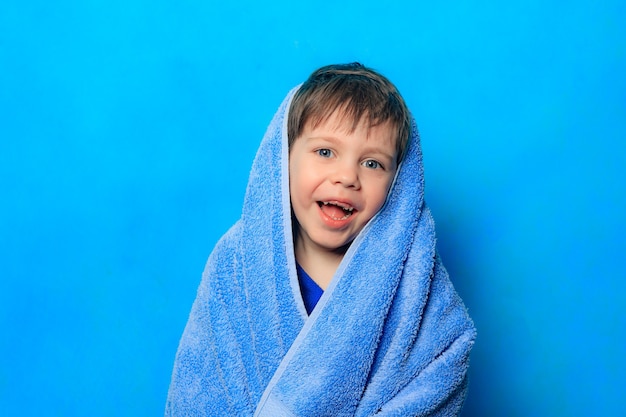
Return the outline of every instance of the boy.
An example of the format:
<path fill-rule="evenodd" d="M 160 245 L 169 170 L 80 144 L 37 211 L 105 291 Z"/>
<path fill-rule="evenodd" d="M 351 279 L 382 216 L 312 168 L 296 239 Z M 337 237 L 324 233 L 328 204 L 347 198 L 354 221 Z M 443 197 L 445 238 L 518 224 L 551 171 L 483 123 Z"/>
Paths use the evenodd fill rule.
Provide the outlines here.
<path fill-rule="evenodd" d="M 176 358 L 166 409 L 166 415 L 317 416 L 446 416 L 459 414 L 466 393 L 468 357 L 475 337 L 474 327 L 435 251 L 434 222 L 423 201 L 423 170 L 417 130 L 398 91 L 385 77 L 359 64 L 326 66 L 313 73 L 304 84 L 290 92 L 271 123 L 253 164 L 241 218 L 217 244 L 209 259 Z"/>

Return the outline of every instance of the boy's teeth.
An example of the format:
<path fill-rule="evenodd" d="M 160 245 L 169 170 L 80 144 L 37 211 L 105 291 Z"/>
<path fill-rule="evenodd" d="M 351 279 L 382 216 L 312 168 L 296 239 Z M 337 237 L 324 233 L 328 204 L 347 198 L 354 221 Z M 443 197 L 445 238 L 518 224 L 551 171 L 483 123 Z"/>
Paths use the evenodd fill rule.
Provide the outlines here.
<path fill-rule="evenodd" d="M 352 207 L 345 207 L 339 204 L 326 202 L 323 202 L 323 205 L 333 205 L 341 208 L 346 211 L 352 212 L 355 209 Z"/>
<path fill-rule="evenodd" d="M 339 203 L 323 201 L 324 202 L 319 202 L 320 206 L 327 216 L 328 216 L 335 220 L 345 220 L 349 218 L 354 212 L 354 208 L 349 206 L 345 207 L 343 204 Z"/>

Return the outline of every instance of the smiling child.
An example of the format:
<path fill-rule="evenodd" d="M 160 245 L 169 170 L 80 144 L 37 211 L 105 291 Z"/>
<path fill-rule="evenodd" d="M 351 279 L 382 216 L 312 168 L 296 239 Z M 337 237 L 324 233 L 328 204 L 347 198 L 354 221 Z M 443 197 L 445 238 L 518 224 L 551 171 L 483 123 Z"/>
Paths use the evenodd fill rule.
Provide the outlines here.
<path fill-rule="evenodd" d="M 378 73 L 357 63 L 322 67 L 287 95 L 270 125 L 253 164 L 241 218 L 218 243 L 209 258 L 198 293 L 178 349 L 166 407 L 166 415 L 253 416 L 458 416 L 466 394 L 469 355 L 476 333 L 464 305 L 456 293 L 436 251 L 434 222 L 423 200 L 423 169 L 417 129 L 397 88 Z"/>

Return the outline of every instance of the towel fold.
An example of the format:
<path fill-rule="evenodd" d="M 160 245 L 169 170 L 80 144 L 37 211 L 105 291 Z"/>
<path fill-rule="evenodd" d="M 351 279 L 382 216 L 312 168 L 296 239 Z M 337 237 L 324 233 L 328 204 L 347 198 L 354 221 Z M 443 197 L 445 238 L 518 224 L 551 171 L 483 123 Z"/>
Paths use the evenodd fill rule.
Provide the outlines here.
<path fill-rule="evenodd" d="M 249 416 L 451 416 L 459 414 L 466 392 L 469 354 L 476 335 L 474 327 L 436 252 L 434 222 L 423 198 L 423 167 L 417 127 L 413 122 L 410 143 L 384 207 L 365 227 L 350 246 L 333 279 L 309 317 L 306 312 L 299 287 L 294 257 L 288 181 L 287 113 L 295 88 L 288 95 L 274 117 L 260 146 L 251 171 L 241 219 L 218 242 L 208 260 L 198 292 L 176 356 L 166 407 L 166 415 Z"/>

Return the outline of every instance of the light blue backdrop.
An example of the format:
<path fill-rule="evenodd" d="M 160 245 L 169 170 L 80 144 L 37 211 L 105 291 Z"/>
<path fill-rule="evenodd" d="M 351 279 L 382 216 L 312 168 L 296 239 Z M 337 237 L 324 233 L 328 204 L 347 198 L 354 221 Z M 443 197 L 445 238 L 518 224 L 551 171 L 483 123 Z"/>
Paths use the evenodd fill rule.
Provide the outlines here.
<path fill-rule="evenodd" d="M 320 65 L 357 60 L 380 70 L 399 86 L 420 125 L 425 156 L 428 200 L 438 224 L 440 252 L 479 329 L 479 337 L 473 353 L 470 391 L 463 416 L 626 416 L 623 399 L 626 370 L 626 256 L 626 187 L 626 3 L 617 0 L 400 2 L 350 1 L 339 4 L 283 1 L 265 5 L 259 2 L 33 1 L 4 0 L 0 6 L 0 412 L 8 416 L 145 416 L 162 414 L 174 355 L 207 257 L 217 239 L 238 217 L 253 155 L 271 117 L 286 92 Z"/>

